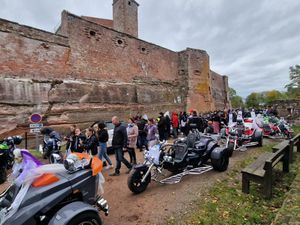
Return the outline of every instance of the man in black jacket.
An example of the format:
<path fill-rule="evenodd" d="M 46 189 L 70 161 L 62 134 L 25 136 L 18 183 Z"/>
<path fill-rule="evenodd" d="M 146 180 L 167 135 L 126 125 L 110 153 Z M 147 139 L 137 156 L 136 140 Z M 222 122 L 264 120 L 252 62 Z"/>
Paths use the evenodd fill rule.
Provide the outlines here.
<path fill-rule="evenodd" d="M 122 126 L 118 118 L 119 117 L 114 116 L 112 119 L 112 123 L 115 125 L 112 142 L 112 148 L 114 149 L 116 158 L 116 166 L 115 171 L 112 175 L 111 173 L 110 176 L 119 176 L 120 174 L 121 162 L 125 164 L 129 170 L 130 171 L 132 167 L 130 163 L 124 158 L 124 154 L 123 149 L 127 147 L 127 134 L 126 127 Z"/>
<path fill-rule="evenodd" d="M 192 116 L 188 118 L 188 125 L 189 131 L 194 129 L 198 129 L 198 131 L 203 132 L 203 122 L 201 118 L 199 117 L 198 116 L 196 111 L 193 111 L 192 114 Z"/>
<path fill-rule="evenodd" d="M 158 119 L 158 123 L 157 126 L 159 134 L 159 140 L 162 141 L 166 139 L 165 134 L 166 128 L 167 124 L 166 126 L 166 121 L 164 115 L 164 113 L 162 112 L 159 113 L 160 115 Z"/>

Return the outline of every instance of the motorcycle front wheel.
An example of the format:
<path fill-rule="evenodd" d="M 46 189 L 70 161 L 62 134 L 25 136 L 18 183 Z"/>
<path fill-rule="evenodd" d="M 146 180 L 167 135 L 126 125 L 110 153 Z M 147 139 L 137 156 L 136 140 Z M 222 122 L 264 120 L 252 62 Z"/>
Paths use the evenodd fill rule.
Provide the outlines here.
<path fill-rule="evenodd" d="M 4 183 L 7 179 L 7 172 L 5 168 L 1 168 L 0 173 L 0 184 Z"/>
<path fill-rule="evenodd" d="M 224 153 L 219 159 L 211 159 L 212 167 L 213 165 L 214 170 L 221 172 L 225 171 L 226 170 L 227 170 L 229 162 L 229 158 L 228 154 Z"/>
<path fill-rule="evenodd" d="M 102 225 L 102 222 L 98 214 L 97 214 L 93 212 L 84 212 L 74 217 L 68 224 L 69 225 Z"/>
<path fill-rule="evenodd" d="M 150 172 L 143 183 L 142 180 L 145 175 L 147 171 L 148 170 L 142 169 L 132 169 L 129 175 L 128 180 L 128 187 L 133 193 L 137 194 L 141 193 L 146 190 L 147 187 L 151 180 L 151 174 Z"/>

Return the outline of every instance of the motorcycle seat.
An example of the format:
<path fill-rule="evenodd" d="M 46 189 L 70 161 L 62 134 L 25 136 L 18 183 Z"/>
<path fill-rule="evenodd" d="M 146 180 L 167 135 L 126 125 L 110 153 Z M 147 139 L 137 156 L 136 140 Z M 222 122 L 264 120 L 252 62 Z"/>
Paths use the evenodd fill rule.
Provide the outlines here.
<path fill-rule="evenodd" d="M 178 163 L 182 162 L 188 153 L 188 150 L 187 145 L 183 144 L 178 144 L 174 145 L 174 154 L 175 152 L 174 158 L 174 162 Z"/>
<path fill-rule="evenodd" d="M 207 138 L 203 138 L 201 139 L 195 143 L 195 147 L 194 151 L 202 151 L 206 150 L 208 145 L 211 141 L 211 139 Z"/>

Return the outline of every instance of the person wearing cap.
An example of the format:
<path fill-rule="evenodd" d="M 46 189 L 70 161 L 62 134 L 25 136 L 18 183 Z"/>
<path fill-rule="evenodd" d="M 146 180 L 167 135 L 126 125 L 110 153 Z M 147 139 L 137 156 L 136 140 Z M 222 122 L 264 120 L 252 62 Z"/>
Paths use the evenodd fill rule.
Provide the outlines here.
<path fill-rule="evenodd" d="M 130 158 L 130 163 L 132 164 L 136 164 L 136 156 L 135 149 L 137 145 L 137 141 L 138 135 L 139 133 L 138 128 L 133 118 L 129 118 L 128 121 L 127 133 L 128 137 L 128 143 L 127 148 Z"/>
<path fill-rule="evenodd" d="M 148 117 L 145 113 L 142 117 L 143 118 L 138 119 L 136 123 L 137 123 L 139 133 L 138 137 L 137 146 L 140 150 L 142 152 L 144 146 L 148 151 L 148 144 L 147 137 L 146 126 L 148 121 Z"/>

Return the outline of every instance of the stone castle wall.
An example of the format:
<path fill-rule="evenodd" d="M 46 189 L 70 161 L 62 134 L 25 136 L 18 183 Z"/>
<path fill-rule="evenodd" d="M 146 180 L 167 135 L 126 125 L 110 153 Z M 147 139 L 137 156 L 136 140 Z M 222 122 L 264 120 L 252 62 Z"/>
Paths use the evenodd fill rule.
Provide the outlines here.
<path fill-rule="evenodd" d="M 123 120 L 137 113 L 146 113 L 150 116 L 156 117 L 159 111 L 181 111 L 193 108 L 202 111 L 215 110 L 215 100 L 212 94 L 213 84 L 210 73 L 209 56 L 205 51 L 194 49 L 187 49 L 181 52 L 172 51 L 89 21 L 64 11 L 62 15 L 62 23 L 56 35 L 55 34 L 0 19 L 0 89 L 0 136 L 11 134 L 17 129 L 28 129 L 29 117 L 32 113 L 40 112 L 44 117 L 43 124 L 48 125 L 62 127 L 75 123 L 85 127 L 97 120 L 110 120 L 112 115 L 119 115 Z"/>
<path fill-rule="evenodd" d="M 229 100 L 228 76 L 223 76 L 213 71 L 210 71 L 212 82 L 212 96 L 215 101 L 215 109 L 218 110 L 222 110 L 231 108 L 231 104 Z"/>

